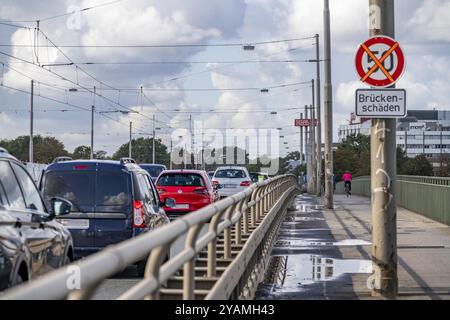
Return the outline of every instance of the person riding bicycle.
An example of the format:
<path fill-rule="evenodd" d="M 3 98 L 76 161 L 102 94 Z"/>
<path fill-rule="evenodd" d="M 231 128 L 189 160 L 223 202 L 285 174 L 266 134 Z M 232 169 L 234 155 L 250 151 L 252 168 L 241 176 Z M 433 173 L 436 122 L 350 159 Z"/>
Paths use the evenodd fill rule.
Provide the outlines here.
<path fill-rule="evenodd" d="M 343 177 L 345 188 L 348 188 L 348 193 L 351 194 L 351 188 L 352 174 L 348 171 L 346 170 L 344 174 L 343 173 Z"/>

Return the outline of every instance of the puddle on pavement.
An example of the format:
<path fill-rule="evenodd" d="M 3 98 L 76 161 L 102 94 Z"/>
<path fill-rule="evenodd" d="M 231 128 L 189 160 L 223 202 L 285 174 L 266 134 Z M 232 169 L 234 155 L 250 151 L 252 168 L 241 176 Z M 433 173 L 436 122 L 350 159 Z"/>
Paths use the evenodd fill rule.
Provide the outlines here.
<path fill-rule="evenodd" d="M 279 256 L 273 256 L 269 263 L 272 272 L 265 277 L 258 290 L 257 297 L 262 299 L 279 294 L 290 293 L 313 290 L 313 285 L 323 282 L 343 280 L 343 276 L 347 274 L 370 274 L 372 271 L 372 260 L 348 259 L 336 259 L 313 254 L 297 254 L 299 255 Z"/>
<path fill-rule="evenodd" d="M 283 225 L 287 224 L 291 224 L 296 222 L 305 221 L 322 221 L 326 220 L 324 218 L 312 217 L 301 217 L 291 216 L 287 216 L 284 221 L 283 224 Z"/>
<path fill-rule="evenodd" d="M 372 243 L 364 240 L 356 239 L 347 239 L 339 241 L 318 241 L 315 239 L 283 239 L 283 237 L 279 237 L 274 246 L 274 249 L 295 249 L 301 247 L 310 247 L 333 246 L 361 246 L 370 245 Z"/>

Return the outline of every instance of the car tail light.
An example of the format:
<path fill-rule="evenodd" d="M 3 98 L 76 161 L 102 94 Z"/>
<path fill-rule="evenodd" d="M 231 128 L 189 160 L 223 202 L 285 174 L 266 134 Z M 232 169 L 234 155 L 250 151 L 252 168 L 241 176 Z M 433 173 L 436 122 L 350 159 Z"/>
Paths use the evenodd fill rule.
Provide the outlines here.
<path fill-rule="evenodd" d="M 157 188 L 157 190 L 159 194 L 165 193 L 168 191 L 166 189 L 162 188 Z"/>
<path fill-rule="evenodd" d="M 206 188 L 204 187 L 198 187 L 200 188 L 195 188 L 194 191 L 194 193 L 204 195 L 208 195 L 208 192 Z"/>
<path fill-rule="evenodd" d="M 142 201 L 138 200 L 134 200 L 133 203 L 133 227 L 136 228 L 143 228 L 145 225 L 145 218 Z"/>
<path fill-rule="evenodd" d="M 74 168 L 76 170 L 81 170 L 88 169 L 88 165 L 75 165 Z"/>
<path fill-rule="evenodd" d="M 240 184 L 240 186 L 250 186 L 251 182 L 249 181 L 242 181 Z"/>

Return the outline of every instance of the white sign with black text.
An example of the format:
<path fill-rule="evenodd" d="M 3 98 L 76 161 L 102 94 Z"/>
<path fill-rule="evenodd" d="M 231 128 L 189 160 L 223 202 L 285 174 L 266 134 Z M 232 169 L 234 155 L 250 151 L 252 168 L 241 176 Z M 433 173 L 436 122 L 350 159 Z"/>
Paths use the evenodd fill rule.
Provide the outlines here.
<path fill-rule="evenodd" d="M 356 102 L 356 115 L 361 117 L 370 118 L 401 118 L 406 117 L 407 113 L 406 108 L 406 91 L 403 89 L 357 89 L 355 98 Z"/>

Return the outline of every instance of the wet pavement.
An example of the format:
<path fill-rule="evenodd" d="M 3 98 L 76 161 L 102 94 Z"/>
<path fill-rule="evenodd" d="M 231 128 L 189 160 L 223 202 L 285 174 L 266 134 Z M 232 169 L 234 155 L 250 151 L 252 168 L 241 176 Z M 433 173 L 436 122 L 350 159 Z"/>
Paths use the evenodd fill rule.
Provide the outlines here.
<path fill-rule="evenodd" d="M 372 296 L 367 286 L 367 280 L 371 273 L 371 212 L 370 199 L 353 195 L 348 198 L 342 195 L 335 195 L 335 206 L 333 210 L 324 209 L 320 198 L 310 195 L 304 194 L 295 198 L 295 210 L 288 211 L 279 231 L 278 237 L 273 247 L 269 264 L 263 281 L 259 286 L 255 299 L 380 299 Z M 437 222 L 402 208 L 397 208 L 397 215 L 399 299 L 450 299 L 450 227 Z"/>
<path fill-rule="evenodd" d="M 322 205 L 316 203 L 316 198 L 305 195 L 295 198 L 295 209 L 288 212 L 280 228 L 279 234 L 272 250 L 269 270 L 266 274 L 265 279 L 260 285 L 255 299 L 340 299 L 344 297 L 348 299 L 358 298 L 353 289 L 351 274 L 370 274 L 372 267 L 370 260 L 360 259 L 343 259 L 340 251 L 340 247 L 359 246 L 370 246 L 371 243 L 365 240 L 352 238 L 348 239 L 336 240 L 325 218 Z"/>

